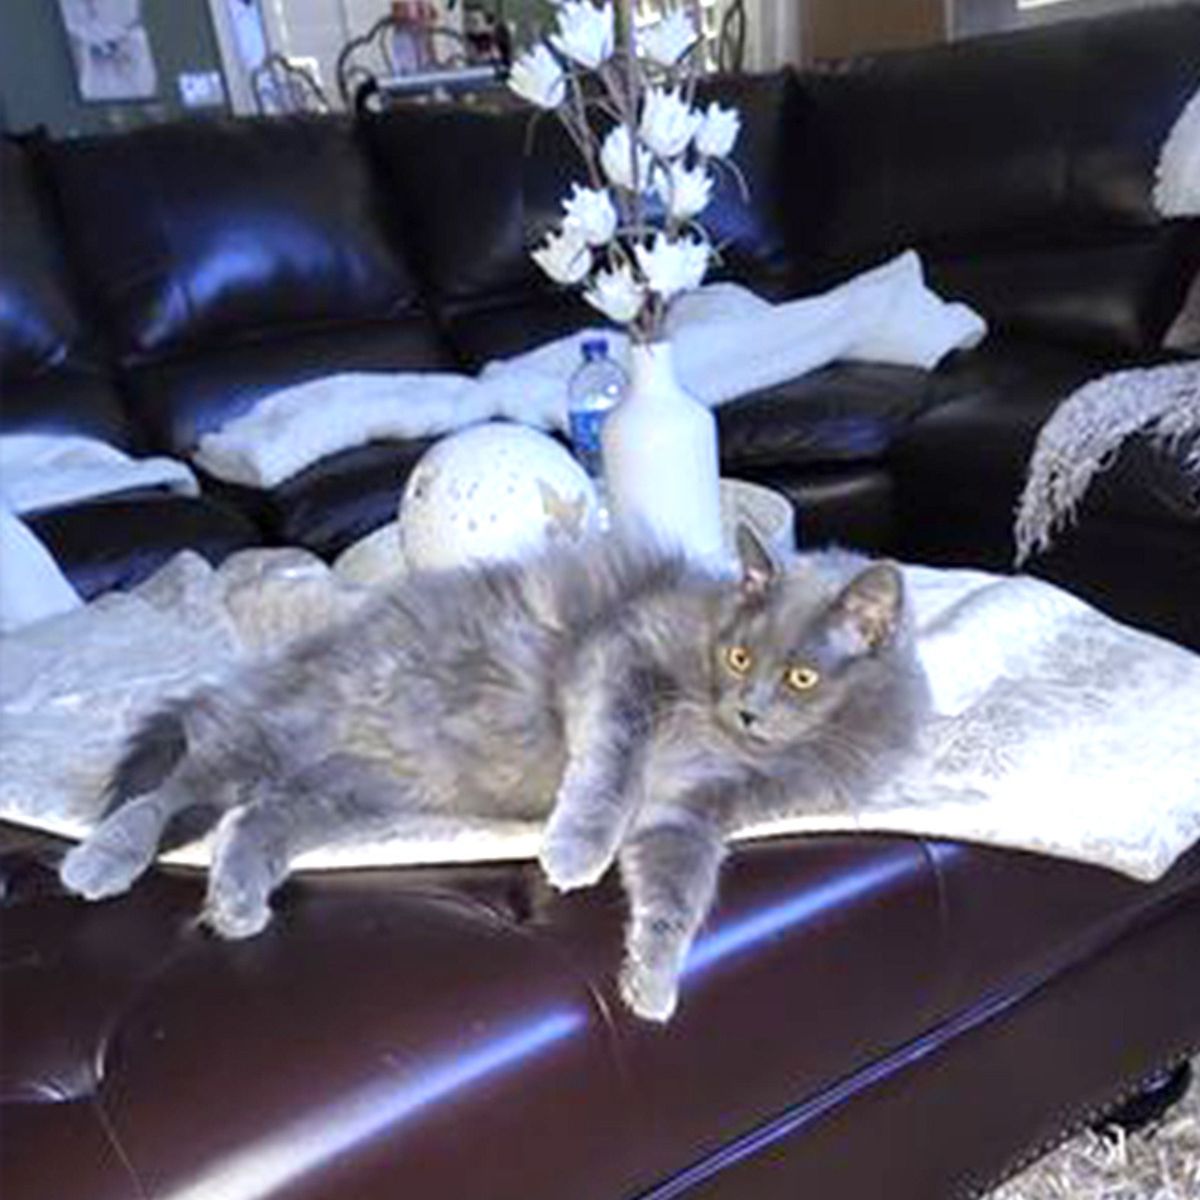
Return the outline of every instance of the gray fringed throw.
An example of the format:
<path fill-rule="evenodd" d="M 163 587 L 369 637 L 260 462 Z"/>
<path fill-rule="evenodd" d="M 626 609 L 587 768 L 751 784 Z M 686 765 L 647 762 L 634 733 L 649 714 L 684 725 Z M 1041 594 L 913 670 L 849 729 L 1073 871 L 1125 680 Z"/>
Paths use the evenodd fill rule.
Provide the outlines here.
<path fill-rule="evenodd" d="M 1048 549 L 1054 532 L 1071 521 L 1094 476 L 1111 464 L 1126 438 L 1139 431 L 1165 450 L 1177 449 L 1185 439 L 1195 439 L 1184 459 L 1185 468 L 1200 480 L 1200 360 L 1143 369 L 1133 369 L 1114 373 L 1083 385 L 1062 403 L 1041 430 L 1028 469 L 1026 485 L 1018 507 L 1015 530 L 1018 567 L 1033 554 Z"/>

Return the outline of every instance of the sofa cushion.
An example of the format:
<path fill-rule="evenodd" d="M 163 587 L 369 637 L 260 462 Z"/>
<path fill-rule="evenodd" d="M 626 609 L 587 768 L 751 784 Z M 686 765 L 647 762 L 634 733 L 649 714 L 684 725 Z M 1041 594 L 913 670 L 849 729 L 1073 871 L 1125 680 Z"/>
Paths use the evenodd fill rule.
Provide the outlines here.
<path fill-rule="evenodd" d="M 407 477 L 432 439 L 416 439 L 409 441 L 380 441 L 327 457 L 267 492 L 220 484 L 214 490 L 266 530 L 272 542 L 302 546 L 329 560 L 352 544 L 396 518 L 400 497 Z"/>
<path fill-rule="evenodd" d="M 148 127 L 123 135 L 51 143 L 47 155 L 79 266 L 123 362 L 255 337 L 280 328 L 388 318 L 410 311 L 418 298 L 409 268 L 381 222 L 382 200 L 353 126 L 342 119 L 309 117 L 181 122 Z"/>
<path fill-rule="evenodd" d="M 42 540 L 79 594 L 87 600 L 113 588 L 129 588 L 146 579 L 178 552 L 187 549 L 197 552 L 215 565 L 236 550 L 263 543 L 261 532 L 244 516 L 206 498 L 182 497 L 162 491 L 139 490 L 47 511 L 26 518 L 31 529 Z"/>
<path fill-rule="evenodd" d="M 110 378 L 84 332 L 73 282 L 61 245 L 61 232 L 27 143 L 6 137 L 0 141 L 0 211 L 4 225 L 0 261 L 0 388 L 3 392 L 0 431 L 31 430 L 78 433 L 96 437 L 128 450 L 137 442 Z"/>
<path fill-rule="evenodd" d="M 346 372 L 409 371 L 455 369 L 454 359 L 428 319 L 417 313 L 389 321 L 364 322 L 323 328 L 282 331 L 277 335 L 147 363 L 126 371 L 126 383 L 131 410 L 156 447 L 180 455 L 191 453 L 200 437 L 249 410 L 258 400 L 279 389 L 317 377 Z"/>
<path fill-rule="evenodd" d="M 72 353 L 80 335 L 80 324 L 65 261 L 45 193 L 36 178 L 34 163 L 24 146 L 7 136 L 0 141 L 0 209 L 4 214 L 4 252 L 0 262 L 0 372 L 7 381 L 39 373 L 58 365 Z"/>
<path fill-rule="evenodd" d="M 445 335 L 465 368 L 474 373 L 493 360 L 512 357 L 585 328 L 606 325 L 604 318 L 581 299 L 577 292 L 563 291 L 520 296 L 492 306 L 473 308 L 467 311 L 448 314 L 445 323 Z"/>
<path fill-rule="evenodd" d="M 921 369 L 865 363 L 837 363 L 791 381 L 732 401 L 717 409 L 723 463 L 734 473 L 784 467 L 799 468 L 849 462 L 877 461 L 885 455 L 898 433 L 928 405 L 929 374 Z"/>
<path fill-rule="evenodd" d="M 1130 365 L 1127 359 L 1108 358 L 1024 339 L 992 338 L 977 351 L 946 363 L 932 376 L 932 405 L 898 440 L 893 459 L 897 473 L 901 521 L 911 551 L 922 557 L 957 545 L 983 565 L 1002 568 L 1012 565 L 1014 512 L 1039 430 L 1061 401 L 1088 380 Z M 1081 520 L 1114 519 L 1191 531 L 1200 530 L 1200 493 L 1182 464 L 1186 449 L 1155 451 L 1136 438 L 1124 448 L 1113 465 L 1095 480 L 1081 508 Z"/>
<path fill-rule="evenodd" d="M 145 449 L 141 432 L 131 422 L 111 378 L 96 369 L 79 367 L 62 367 L 19 381 L 0 379 L 0 433 L 32 432 L 74 434 L 96 438 L 127 452 Z"/>
<path fill-rule="evenodd" d="M 453 311 L 554 290 L 529 257 L 529 250 L 561 217 L 561 203 L 572 182 L 586 183 L 587 174 L 578 152 L 555 120 L 527 109 L 491 111 L 452 106 L 416 108 L 402 106 L 369 120 L 367 131 L 377 159 L 394 187 L 417 266 L 445 309 Z M 725 255 L 725 273 L 742 279 L 777 275 L 789 267 L 784 218 L 788 210 L 787 133 L 796 90 L 790 73 L 708 81 L 701 90 L 699 103 L 712 99 L 739 105 L 744 126 L 733 156 L 748 184 L 750 200 L 744 200 L 733 176 L 724 173 L 702 221 Z"/>
<path fill-rule="evenodd" d="M 1137 316 L 1121 319 L 1117 344 L 1151 347 L 1160 339 L 1196 266 L 1200 240 L 1180 241 L 1173 227 L 1157 218 L 1151 196 L 1157 150 L 1200 81 L 1200 7 L 1184 5 L 1159 11 L 1076 23 L 853 62 L 801 80 L 810 102 L 797 152 L 805 156 L 799 169 L 826 190 L 809 243 L 823 245 L 824 270 L 841 270 L 915 244 L 930 261 L 1020 254 L 1029 269 L 1000 276 L 996 308 L 986 285 L 967 297 L 998 323 L 1021 322 L 1055 334 L 1113 343 L 1112 293 L 1120 288 L 1130 261 L 1125 251 L 1107 261 L 1098 247 L 1137 242 L 1154 262 L 1140 263 L 1129 279 L 1129 295 L 1123 301 Z M 1076 267 L 1075 249 L 1094 252 L 1086 270 L 1103 281 L 1103 297 L 1093 311 L 1080 289 L 1062 324 L 1059 304 L 1046 304 L 1042 274 L 1053 298 Z"/>
<path fill-rule="evenodd" d="M 985 313 L 992 327 L 1016 334 L 1037 335 L 1049 330 L 1059 339 L 1076 344 L 1135 351 L 1154 346 L 1177 313 L 1181 297 L 1181 263 L 1200 262 L 1200 222 L 1174 224 L 1159 231 L 1139 231 L 1057 249 L 990 251 L 938 258 L 928 264 L 929 283 L 946 296 L 961 300 Z"/>

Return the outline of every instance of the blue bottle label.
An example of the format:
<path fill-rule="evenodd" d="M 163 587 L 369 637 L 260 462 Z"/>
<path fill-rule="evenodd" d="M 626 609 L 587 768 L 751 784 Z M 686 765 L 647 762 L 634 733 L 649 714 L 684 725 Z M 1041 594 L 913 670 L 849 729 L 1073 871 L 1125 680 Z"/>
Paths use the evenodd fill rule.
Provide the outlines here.
<path fill-rule="evenodd" d="M 608 410 L 597 408 L 572 410 L 569 415 L 570 435 L 571 442 L 577 456 L 589 475 L 599 475 L 601 468 L 601 430 Z"/>

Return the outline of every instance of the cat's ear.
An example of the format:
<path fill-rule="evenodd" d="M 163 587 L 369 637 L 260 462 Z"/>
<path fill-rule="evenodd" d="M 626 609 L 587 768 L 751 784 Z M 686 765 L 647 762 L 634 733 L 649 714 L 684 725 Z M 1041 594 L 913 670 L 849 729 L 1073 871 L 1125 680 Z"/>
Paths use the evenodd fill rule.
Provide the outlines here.
<path fill-rule="evenodd" d="M 870 653 L 888 644 L 895 635 L 900 622 L 903 605 L 903 577 L 897 564 L 885 561 L 871 565 L 859 573 L 843 590 L 832 605 L 831 614 L 835 628 L 853 654 Z"/>
<path fill-rule="evenodd" d="M 750 596 L 762 596 L 778 576 L 779 567 L 772 554 L 749 524 L 741 521 L 737 526 L 735 536 L 736 547 L 741 566 L 741 584 L 743 592 Z"/>

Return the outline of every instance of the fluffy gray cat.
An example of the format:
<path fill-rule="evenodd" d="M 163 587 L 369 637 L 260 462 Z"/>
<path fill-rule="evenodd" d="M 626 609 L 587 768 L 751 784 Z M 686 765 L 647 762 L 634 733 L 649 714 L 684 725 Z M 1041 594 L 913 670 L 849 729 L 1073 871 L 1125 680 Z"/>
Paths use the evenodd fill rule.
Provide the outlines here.
<path fill-rule="evenodd" d="M 205 910 L 206 921 L 225 938 L 251 937 L 269 923 L 271 897 L 299 853 L 334 843 L 448 828 L 456 817 L 546 819 L 540 859 L 549 881 L 562 891 L 593 884 L 617 860 L 630 905 L 621 993 L 637 1015 L 665 1021 L 675 1008 L 684 956 L 712 904 L 729 831 L 821 802 L 861 803 L 914 744 L 928 694 L 906 621 L 901 572 L 893 565 L 827 554 L 804 556 L 782 571 L 747 530 L 741 530 L 742 579 L 718 581 L 674 557 L 607 540 L 571 554 L 559 550 L 526 563 L 407 577 L 342 624 L 157 712 L 131 741 L 113 780 L 110 814 L 61 864 L 65 887 L 92 900 L 122 892 L 148 867 L 175 818 L 207 808 L 219 816 Z"/>

